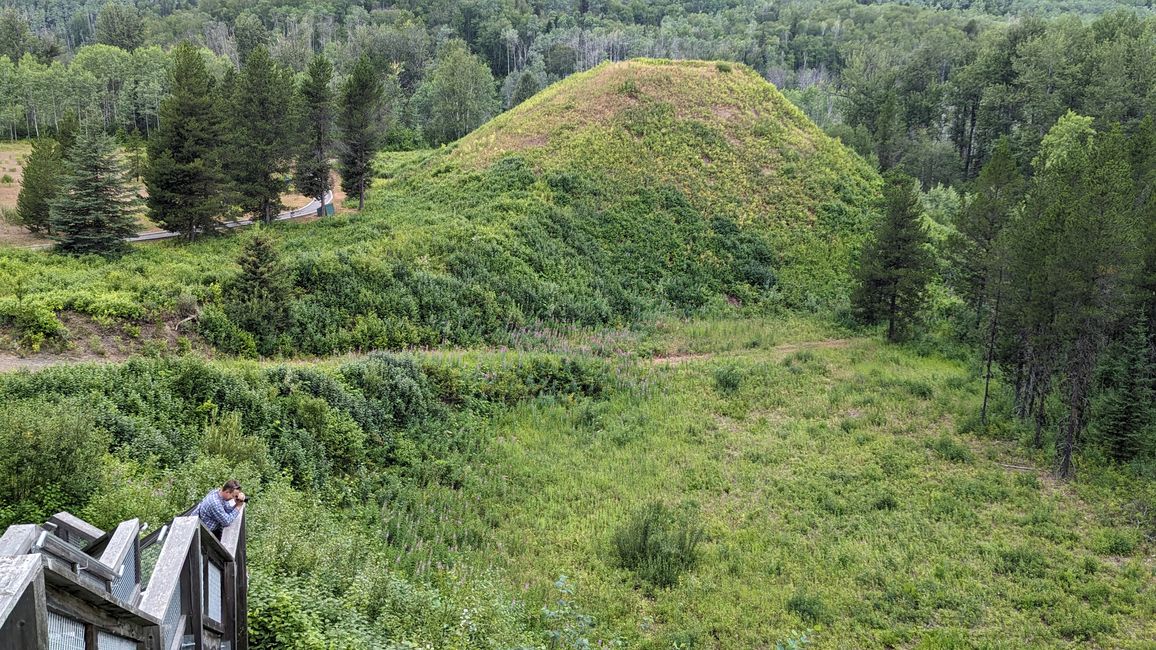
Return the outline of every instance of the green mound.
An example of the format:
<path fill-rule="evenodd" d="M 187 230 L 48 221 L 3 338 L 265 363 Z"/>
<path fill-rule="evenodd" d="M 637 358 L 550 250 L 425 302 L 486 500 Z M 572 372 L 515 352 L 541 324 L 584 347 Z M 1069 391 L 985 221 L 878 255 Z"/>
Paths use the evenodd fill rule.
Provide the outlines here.
<path fill-rule="evenodd" d="M 397 170 L 397 181 L 385 186 L 405 192 L 429 192 L 452 204 L 458 197 L 445 193 L 446 184 L 474 192 L 532 190 L 537 200 L 569 211 L 573 224 L 592 235 L 602 252 L 626 256 L 600 269 L 629 277 L 638 265 L 654 265 L 641 280 L 673 304 L 692 307 L 719 294 L 744 301 L 774 299 L 793 307 L 830 305 L 846 296 L 850 252 L 860 244 L 877 187 L 877 174 L 864 161 L 825 134 L 753 70 L 742 65 L 692 61 L 636 60 L 605 64 L 557 83 L 414 168 Z M 585 258 L 586 250 L 568 251 Z"/>
<path fill-rule="evenodd" d="M 101 355 L 106 335 L 146 338 L 143 323 L 183 323 L 178 335 L 195 330 L 212 346 L 232 354 L 317 354 L 420 345 L 506 343 L 517 330 L 539 324 L 620 325 L 658 315 L 744 307 L 758 309 L 837 307 L 849 295 L 850 257 L 866 233 L 879 180 L 865 162 L 825 135 L 751 69 L 721 63 L 638 61 L 601 66 L 555 85 L 451 146 L 439 150 L 385 155 L 366 211 L 307 224 L 281 224 L 274 227 L 293 286 L 283 320 L 244 332 L 243 305 L 229 305 L 240 237 L 223 237 L 187 245 L 171 243 L 141 247 L 121 260 L 78 259 L 31 251 L 0 250 L 0 346 L 89 348 Z"/>

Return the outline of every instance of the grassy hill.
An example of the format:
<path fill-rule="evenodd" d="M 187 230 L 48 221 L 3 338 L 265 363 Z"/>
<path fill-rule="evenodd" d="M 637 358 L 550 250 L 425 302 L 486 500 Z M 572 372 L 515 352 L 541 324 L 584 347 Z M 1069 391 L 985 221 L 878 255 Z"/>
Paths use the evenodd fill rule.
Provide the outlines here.
<path fill-rule="evenodd" d="M 146 245 L 120 261 L 65 259 L 45 253 L 0 249 L 0 323 L 7 326 L 9 343 L 109 347 L 106 333 L 153 336 L 170 346 L 183 332 L 150 327 L 200 313 L 198 330 L 214 347 L 238 354 L 327 354 L 335 351 L 504 340 L 508 332 L 548 321 L 592 326 L 636 321 L 649 314 L 699 311 L 728 305 L 827 308 L 846 300 L 850 256 L 866 231 L 878 177 L 865 163 L 824 134 L 751 69 L 722 63 L 634 61 L 602 66 L 560 82 L 453 145 L 442 150 L 383 156 L 380 179 L 365 212 L 316 223 L 275 227 L 295 283 L 289 321 L 279 330 L 244 332 L 231 323 L 225 290 L 234 274 L 239 238 L 229 237 L 191 245 Z"/>

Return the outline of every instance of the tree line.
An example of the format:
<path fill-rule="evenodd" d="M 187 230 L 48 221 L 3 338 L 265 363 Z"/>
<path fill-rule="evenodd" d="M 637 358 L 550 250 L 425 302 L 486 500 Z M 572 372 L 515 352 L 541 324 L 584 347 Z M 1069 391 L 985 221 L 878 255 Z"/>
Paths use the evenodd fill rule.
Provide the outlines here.
<path fill-rule="evenodd" d="M 1007 413 L 1022 422 L 1034 448 L 1054 444 L 1057 474 L 1066 478 L 1074 475 L 1079 450 L 1089 445 L 1111 458 L 1126 461 L 1156 457 L 1156 226 L 1156 120 L 1147 115 L 1129 136 L 1118 123 L 1099 128 L 1093 118 L 1068 111 L 1046 131 L 1030 162 L 1017 157 L 1011 138 L 1001 138 L 952 218 L 950 235 L 933 246 L 920 203 L 918 181 L 897 172 L 887 176 L 883 219 L 858 268 L 860 284 L 852 302 L 862 322 L 888 322 L 887 337 L 895 342 L 909 337 L 926 311 L 930 284 L 938 277 L 959 299 L 948 313 L 957 337 L 979 351 L 985 391 L 978 424 L 991 425 L 997 377 L 1009 390 Z"/>
<path fill-rule="evenodd" d="M 35 140 L 24 170 L 24 181 L 18 201 L 17 218 L 27 229 L 54 237 L 63 252 L 113 254 L 124 252 L 124 238 L 135 234 L 138 214 L 145 205 L 153 222 L 190 240 L 221 228 L 225 219 L 246 214 L 268 223 L 281 209 L 281 196 L 291 186 L 322 203 L 333 187 L 334 156 L 344 190 L 357 197 L 362 208 L 373 159 L 383 142 L 382 114 L 386 107 L 385 84 L 368 59 L 362 59 L 334 92 L 333 65 L 322 55 L 316 56 L 299 83 L 261 47 L 253 51 L 239 71 L 228 70 L 219 78 L 213 74 L 204 51 L 185 42 L 171 53 L 170 94 L 158 105 L 158 125 L 147 144 L 147 160 L 139 164 L 139 173 L 149 193 L 143 203 L 133 196 L 130 175 L 111 137 L 99 129 L 81 130 L 75 113 L 67 112 L 52 137 Z"/>

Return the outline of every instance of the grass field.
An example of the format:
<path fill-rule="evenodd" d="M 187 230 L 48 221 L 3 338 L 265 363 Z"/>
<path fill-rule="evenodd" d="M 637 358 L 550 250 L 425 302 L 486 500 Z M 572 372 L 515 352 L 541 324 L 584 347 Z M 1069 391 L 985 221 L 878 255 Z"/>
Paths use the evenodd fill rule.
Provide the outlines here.
<path fill-rule="evenodd" d="M 469 503 L 451 508 L 489 530 L 482 552 L 460 558 L 465 566 L 495 571 L 532 605 L 566 598 L 569 613 L 553 619 L 560 637 L 651 648 L 775 648 L 806 639 L 806 647 L 1022 648 L 1033 647 L 1151 648 L 1156 634 L 1156 591 L 1150 526 L 1134 526 L 1140 502 L 1152 503 L 1152 485 L 1122 479 L 1110 470 L 1091 468 L 1073 485 L 1051 479 L 1046 454 L 1026 454 L 1019 441 L 956 434 L 977 408 L 978 382 L 961 363 L 884 346 L 875 339 L 843 338 L 822 324 L 728 321 L 668 325 L 648 340 L 658 358 L 637 361 L 638 388 L 603 402 L 534 401 L 501 415 L 492 424 L 492 445 L 459 495 Z M 689 514 L 704 530 L 698 561 L 672 588 L 656 588 L 617 564 L 611 539 L 618 528 L 654 499 Z M 572 596 L 559 595 L 554 583 L 563 574 Z M 573 612 L 593 616 L 592 628 Z"/>

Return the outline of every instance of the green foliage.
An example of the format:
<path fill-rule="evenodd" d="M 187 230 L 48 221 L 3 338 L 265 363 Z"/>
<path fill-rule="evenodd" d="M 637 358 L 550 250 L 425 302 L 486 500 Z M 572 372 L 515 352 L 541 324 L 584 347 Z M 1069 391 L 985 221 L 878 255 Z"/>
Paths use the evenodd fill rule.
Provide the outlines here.
<path fill-rule="evenodd" d="M 297 127 L 297 97 L 289 71 L 274 61 L 264 47 L 257 47 L 248 55 L 231 88 L 231 95 L 223 100 L 228 137 L 224 139 L 224 171 L 237 195 L 242 211 L 253 214 L 265 222 L 270 222 L 282 206 L 280 198 L 287 188 L 286 174 L 290 171 L 296 144 L 293 135 Z"/>
<path fill-rule="evenodd" d="M 365 192 L 369 187 L 373 171 L 372 163 L 381 145 L 379 117 L 384 107 L 384 87 L 369 59 L 362 56 L 341 88 L 337 126 L 340 132 L 339 165 L 341 176 L 342 188 L 345 192 L 358 195 L 358 210 L 364 207 Z"/>
<path fill-rule="evenodd" d="M 279 336 L 288 328 L 292 280 L 282 262 L 274 240 L 264 231 L 259 229 L 247 236 L 238 261 L 240 273 L 227 284 L 225 290 L 224 309 L 230 320 L 247 333 L 252 334 L 257 344 L 257 352 L 267 355 L 273 352 Z"/>
<path fill-rule="evenodd" d="M 21 188 L 17 201 L 17 215 L 18 223 L 33 232 L 43 232 L 51 234 L 50 206 L 60 191 L 61 177 L 64 172 L 64 166 L 59 145 L 50 138 L 33 140 L 31 151 L 24 164 Z"/>
<path fill-rule="evenodd" d="M 143 175 L 148 191 L 147 203 L 151 219 L 168 230 L 181 233 L 186 239 L 193 240 L 198 234 L 216 229 L 225 204 L 221 196 L 225 183 L 220 168 L 221 125 L 216 103 L 219 88 L 208 70 L 201 52 L 190 44 L 184 42 L 172 52 L 171 83 L 174 91 L 162 104 L 159 111 L 162 125 L 148 143 L 148 163 Z"/>
<path fill-rule="evenodd" d="M 135 7 L 113 2 L 104 5 L 97 16 L 95 26 L 95 37 L 98 42 L 130 51 L 135 49 L 143 44 L 145 36 L 144 22 L 140 14 Z"/>
<path fill-rule="evenodd" d="M 891 343 L 907 338 L 926 301 L 928 287 L 934 268 L 926 228 L 922 222 L 918 195 L 910 178 L 900 173 L 888 176 L 884 196 L 884 218 L 879 224 L 873 239 L 864 246 L 859 263 L 858 284 L 851 300 L 861 322 L 873 323 L 888 322 L 887 338 Z"/>
<path fill-rule="evenodd" d="M 412 101 L 425 126 L 425 136 L 430 143 L 436 145 L 455 141 L 469 133 L 485 122 L 498 111 L 499 107 L 493 76 L 485 63 L 470 53 L 468 46 L 464 42 L 453 40 L 440 47 L 437 61 L 424 82 L 418 88 Z"/>
<path fill-rule="evenodd" d="M 116 256 L 126 251 L 125 238 L 135 236 L 137 232 L 136 214 L 139 210 L 139 199 L 130 188 L 126 171 L 116 154 L 112 138 L 102 133 L 80 136 L 65 163 L 66 171 L 57 194 L 50 204 L 50 219 L 57 250 L 68 253 Z"/>
<path fill-rule="evenodd" d="M 332 187 L 330 157 L 334 147 L 334 101 L 332 89 L 333 65 L 322 55 L 318 55 L 310 64 L 307 76 L 302 82 L 298 91 L 303 112 L 302 128 L 303 132 L 294 170 L 294 184 L 300 193 L 321 200 Z M 323 214 L 324 206 L 318 208 L 318 215 Z"/>
<path fill-rule="evenodd" d="M 619 565 L 635 572 L 639 578 L 655 587 L 662 588 L 676 586 L 681 574 L 693 568 L 698 560 L 698 546 L 703 538 L 703 532 L 697 521 L 697 514 L 693 509 L 678 511 L 673 510 L 661 502 L 655 501 L 645 505 L 615 531 L 612 540 L 615 557 Z"/>
<path fill-rule="evenodd" d="M 741 370 L 734 366 L 724 366 L 714 370 L 714 384 L 715 390 L 721 394 L 730 395 L 736 393 L 742 384 L 743 374 Z"/>
<path fill-rule="evenodd" d="M 103 460 L 110 441 L 107 431 L 99 425 L 87 399 L 81 396 L 65 398 L 31 396 L 18 400 L 5 400 L 0 410 L 0 496 L 0 527 L 32 521 L 42 521 L 59 510 L 81 508 L 91 497 L 103 475 Z"/>
<path fill-rule="evenodd" d="M 805 622 L 814 624 L 819 623 L 825 624 L 830 622 L 834 617 L 821 597 L 803 590 L 798 590 L 787 600 L 786 609 L 797 615 Z"/>

